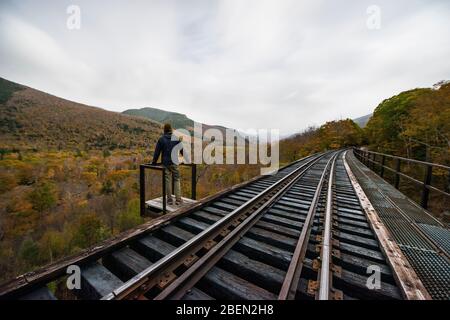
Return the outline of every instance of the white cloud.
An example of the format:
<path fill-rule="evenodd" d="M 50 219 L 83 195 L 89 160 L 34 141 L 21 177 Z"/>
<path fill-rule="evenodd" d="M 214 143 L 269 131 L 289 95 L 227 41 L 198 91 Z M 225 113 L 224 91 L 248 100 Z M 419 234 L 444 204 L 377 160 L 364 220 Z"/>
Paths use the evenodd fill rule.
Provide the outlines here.
<path fill-rule="evenodd" d="M 39 2 L 28 0 L 18 5 L 8 1 L 0 3 L 0 76 L 8 78 L 66 98 L 117 111 L 135 107 L 152 106 L 185 113 L 198 121 L 238 128 L 282 128 L 284 133 L 298 131 L 310 125 L 338 118 L 355 117 L 371 112 L 380 101 L 402 90 L 418 86 L 429 86 L 440 80 L 449 78 L 450 66 L 447 62 L 450 51 L 450 5 L 445 1 L 378 1 L 382 15 L 381 30 L 368 30 L 366 25 L 368 1 L 348 1 L 344 4 L 330 1 L 264 0 L 248 0 L 134 1 L 132 5 L 122 1 L 78 1 L 82 15 L 81 31 L 68 31 L 65 25 L 67 3 Z"/>

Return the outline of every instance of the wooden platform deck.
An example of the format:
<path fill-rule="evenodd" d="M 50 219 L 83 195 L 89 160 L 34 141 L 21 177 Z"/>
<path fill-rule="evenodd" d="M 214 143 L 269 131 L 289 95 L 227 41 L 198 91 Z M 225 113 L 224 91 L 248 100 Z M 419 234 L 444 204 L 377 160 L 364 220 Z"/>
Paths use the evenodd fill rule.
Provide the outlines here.
<path fill-rule="evenodd" d="M 197 203 L 198 201 L 183 197 L 182 198 L 183 201 L 181 205 L 177 205 L 173 204 L 174 205 L 168 205 L 167 203 L 166 208 L 167 212 L 173 212 L 182 208 L 188 207 L 192 205 Z M 163 209 L 162 198 L 163 197 L 161 197 L 146 201 L 146 205 L 148 209 L 152 209 L 161 210 Z"/>

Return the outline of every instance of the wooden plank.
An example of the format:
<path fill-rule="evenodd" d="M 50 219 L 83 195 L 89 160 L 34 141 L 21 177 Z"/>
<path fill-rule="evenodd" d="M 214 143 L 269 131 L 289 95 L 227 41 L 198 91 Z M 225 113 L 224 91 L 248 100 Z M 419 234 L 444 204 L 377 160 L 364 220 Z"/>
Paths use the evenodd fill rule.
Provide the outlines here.
<path fill-rule="evenodd" d="M 81 289 L 77 291 L 77 295 L 82 297 L 84 299 L 90 299 L 95 300 L 100 299 L 104 296 L 110 293 L 119 287 L 124 283 L 105 267 L 96 262 L 81 268 Z"/>
<path fill-rule="evenodd" d="M 215 300 L 212 297 L 200 290 L 194 287 L 195 288 L 190 289 L 182 298 L 181 300 L 199 300 L 203 301 L 208 300 Z"/>
<path fill-rule="evenodd" d="M 256 191 L 247 187 L 245 188 L 240 189 L 238 193 L 237 194 L 241 193 L 242 192 L 248 194 L 250 194 L 254 196 L 258 195 L 261 191 Z"/>
<path fill-rule="evenodd" d="M 253 196 L 249 197 L 246 197 L 235 194 L 231 194 L 227 197 L 229 198 L 243 201 L 244 202 L 245 202 L 251 199 L 252 197 L 253 199 Z"/>
<path fill-rule="evenodd" d="M 374 235 L 370 229 L 364 228 L 355 227 L 348 225 L 344 224 L 340 224 L 336 227 L 333 228 L 350 234 L 353 234 L 366 237 L 369 238 L 373 238 Z"/>
<path fill-rule="evenodd" d="M 343 242 L 339 242 L 339 249 L 344 252 L 347 252 L 353 255 L 368 259 L 378 263 L 384 263 L 385 259 L 383 254 L 379 251 L 369 250 L 371 249 L 364 248 L 347 243 Z"/>
<path fill-rule="evenodd" d="M 199 287 L 204 291 L 205 291 L 212 296 L 219 299 L 234 300 L 276 300 L 276 295 L 249 282 L 226 271 L 217 267 L 213 267 L 199 283 Z"/>
<path fill-rule="evenodd" d="M 337 201 L 339 202 L 339 206 L 344 207 L 352 208 L 357 207 L 359 207 L 359 202 L 352 199 L 336 196 Z"/>
<path fill-rule="evenodd" d="M 307 214 L 307 210 L 300 210 L 296 208 L 291 207 L 284 205 L 282 205 L 277 202 L 272 208 L 275 208 L 284 211 L 289 212 L 295 214 L 301 214 L 305 215 Z"/>
<path fill-rule="evenodd" d="M 352 220 L 337 216 L 337 220 L 339 224 L 344 224 L 356 227 L 365 228 L 370 229 L 369 224 L 366 222 Z"/>
<path fill-rule="evenodd" d="M 263 229 L 265 229 L 269 231 L 278 233 L 278 234 L 290 237 L 295 239 L 299 239 L 298 238 L 300 234 L 300 230 L 296 230 L 291 228 L 289 228 L 272 223 L 261 220 L 257 222 L 255 226 L 257 226 Z"/>
<path fill-rule="evenodd" d="M 274 233 L 257 227 L 253 227 L 246 233 L 246 237 L 248 237 L 277 247 L 286 250 L 291 251 L 295 250 L 296 243 L 296 239 L 295 239 Z"/>
<path fill-rule="evenodd" d="M 20 297 L 20 300 L 57 300 L 53 293 L 49 290 L 47 286 L 46 286 L 39 288 L 32 291 Z"/>
<path fill-rule="evenodd" d="M 234 210 L 240 206 L 236 205 L 232 205 L 221 201 L 217 201 L 213 203 L 212 202 L 212 206 L 220 209 L 226 211 L 230 212 Z"/>
<path fill-rule="evenodd" d="M 267 187 L 263 187 L 257 186 L 253 184 L 245 188 L 246 191 L 252 191 L 256 193 L 257 194 L 265 190 L 266 188 Z"/>
<path fill-rule="evenodd" d="M 268 244 L 245 237 L 244 237 L 235 245 L 234 249 L 242 253 L 255 260 L 263 262 L 279 269 L 286 270 L 289 266 L 290 261 L 293 254 L 287 251 Z"/>
<path fill-rule="evenodd" d="M 176 247 L 154 236 L 150 235 L 138 240 L 133 245 L 132 243 L 132 248 L 137 252 L 141 254 L 151 261 L 155 262 L 162 258 L 171 252 L 176 249 Z"/>
<path fill-rule="evenodd" d="M 309 205 L 305 204 L 298 204 L 290 201 L 286 201 L 282 199 L 281 199 L 276 203 L 285 206 L 289 208 L 292 208 L 297 211 L 300 210 L 306 211 L 309 209 Z"/>
<path fill-rule="evenodd" d="M 206 223 L 187 217 L 185 217 L 180 219 L 175 223 L 180 226 L 184 229 L 192 233 L 197 234 L 206 229 L 211 225 Z"/>
<path fill-rule="evenodd" d="M 367 221 L 365 216 L 363 215 L 358 215 L 352 214 L 341 212 L 337 211 L 337 216 L 348 219 L 358 221 Z"/>
<path fill-rule="evenodd" d="M 425 288 L 423 284 L 396 243 L 387 229 L 382 222 L 373 206 L 355 177 L 348 164 L 346 158 L 347 152 L 345 152 L 343 158 L 344 166 L 361 204 L 361 206 L 364 210 L 371 224 L 372 228 L 380 242 L 381 247 L 390 265 L 394 271 L 394 276 L 405 298 L 413 300 L 430 300 L 431 297 Z"/>
<path fill-rule="evenodd" d="M 202 221 L 206 223 L 212 224 L 216 222 L 221 219 L 221 217 L 204 211 L 199 211 L 192 214 L 192 216 L 196 219 L 200 221 Z"/>
<path fill-rule="evenodd" d="M 286 195 L 281 198 L 281 199 L 289 203 L 294 203 L 303 205 L 307 207 L 309 207 L 310 203 L 311 203 L 311 199 L 306 199 L 298 197 L 294 197 L 287 195 Z"/>
<path fill-rule="evenodd" d="M 373 239 L 369 239 L 365 237 L 361 237 L 357 235 L 354 235 L 343 232 L 337 231 L 334 234 L 333 238 L 335 238 L 342 242 L 344 242 L 363 247 L 368 248 L 374 250 L 378 250 L 379 246 L 377 241 Z"/>
<path fill-rule="evenodd" d="M 242 190 L 234 193 L 233 194 L 238 196 L 243 197 L 250 199 L 256 196 L 256 194 L 248 192 Z"/>
<path fill-rule="evenodd" d="M 176 246 L 180 246 L 185 242 L 189 240 L 195 236 L 195 235 L 185 230 L 180 228 L 173 225 L 168 225 L 158 231 L 158 238 L 160 235 L 161 239 L 162 239 Z"/>
<path fill-rule="evenodd" d="M 355 297 L 362 299 L 380 299 L 384 300 L 389 299 L 400 299 L 402 298 L 400 290 L 395 286 L 381 281 L 379 289 L 369 290 L 366 284 L 367 279 L 367 275 L 363 276 L 349 271 L 343 268 L 340 277 L 333 277 L 333 285 L 343 291 L 350 293 Z"/>
<path fill-rule="evenodd" d="M 291 220 L 291 219 L 284 218 L 270 214 L 270 209 L 261 219 L 262 221 L 266 221 L 271 223 L 278 224 L 278 225 L 290 228 L 297 230 L 301 229 L 301 228 L 303 224 L 300 222 Z"/>
<path fill-rule="evenodd" d="M 269 212 L 272 214 L 279 216 L 283 218 L 291 219 L 291 220 L 304 222 L 305 220 L 305 215 L 304 215 L 297 213 L 291 213 L 280 209 L 274 208 L 270 208 L 268 212 Z"/>
<path fill-rule="evenodd" d="M 102 259 L 103 265 L 111 271 L 123 281 L 127 281 L 134 276 L 149 267 L 152 263 L 147 259 L 128 247 L 126 247 L 112 253 Z"/>
<path fill-rule="evenodd" d="M 222 198 L 221 201 L 222 201 L 229 204 L 236 206 L 240 206 L 244 203 L 247 201 L 245 201 L 234 199 L 228 197 L 226 198 Z"/>
<path fill-rule="evenodd" d="M 367 275 L 368 267 L 374 264 L 373 261 L 368 260 L 360 257 L 354 256 L 350 254 L 344 253 L 341 252 L 339 258 L 334 257 L 333 260 L 336 264 L 353 272 L 358 273 L 363 275 Z M 381 276 L 383 281 L 388 282 L 394 284 L 395 282 L 391 270 L 389 266 L 385 264 L 377 264 L 380 268 Z"/>
<path fill-rule="evenodd" d="M 340 212 L 344 212 L 353 214 L 358 215 L 363 215 L 365 218 L 364 212 L 359 209 L 350 208 L 341 207 L 340 208 L 338 204 L 337 209 L 338 213 Z M 359 205 L 358 205 L 358 208 L 361 206 Z"/>
<path fill-rule="evenodd" d="M 261 287 L 273 293 L 277 292 L 280 290 L 284 277 L 285 272 L 279 269 L 256 260 L 251 259 L 245 255 L 231 249 L 222 259 L 219 263 L 219 266 L 225 270 L 245 279 L 251 279 L 252 282 Z"/>
<path fill-rule="evenodd" d="M 225 216 L 229 214 L 229 211 L 222 210 L 214 207 L 212 206 L 208 206 L 203 208 L 203 211 L 214 214 L 220 216 Z"/>

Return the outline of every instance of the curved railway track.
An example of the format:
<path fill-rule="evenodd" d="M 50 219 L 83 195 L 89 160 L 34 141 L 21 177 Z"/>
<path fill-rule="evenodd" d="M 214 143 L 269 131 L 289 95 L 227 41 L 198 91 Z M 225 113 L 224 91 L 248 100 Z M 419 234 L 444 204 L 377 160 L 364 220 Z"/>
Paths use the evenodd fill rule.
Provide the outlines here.
<path fill-rule="evenodd" d="M 275 175 L 263 177 L 220 195 L 150 231 L 143 231 L 124 242 L 100 253 L 76 260 L 81 269 L 82 287 L 74 292 L 78 299 L 279 299 L 400 299 L 408 297 L 377 233 L 373 230 L 345 166 L 341 152 L 329 152 L 302 159 L 282 169 Z M 19 279 L 0 290 L 0 298 L 34 299 L 38 297 L 55 298 L 47 287 L 48 283 L 62 278 L 65 265 L 61 265 L 58 270 L 44 276 L 35 275 Z M 378 272 L 375 284 L 371 282 L 371 271 Z"/>

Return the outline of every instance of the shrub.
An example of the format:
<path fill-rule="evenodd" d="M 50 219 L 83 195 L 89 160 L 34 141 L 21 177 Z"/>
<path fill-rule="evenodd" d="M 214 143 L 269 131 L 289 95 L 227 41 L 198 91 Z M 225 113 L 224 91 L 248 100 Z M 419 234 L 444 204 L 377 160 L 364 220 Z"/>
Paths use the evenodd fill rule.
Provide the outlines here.
<path fill-rule="evenodd" d="M 127 208 L 124 212 L 120 213 L 118 217 L 118 223 L 120 231 L 123 231 L 129 229 L 138 225 L 142 223 L 142 219 L 140 215 L 140 204 L 139 199 L 133 199 L 129 201 Z"/>
<path fill-rule="evenodd" d="M 105 180 L 107 181 L 103 182 L 101 192 L 103 194 L 110 194 L 114 192 L 114 190 L 112 182 L 109 180 Z"/>
<path fill-rule="evenodd" d="M 85 214 L 80 218 L 77 229 L 74 236 L 73 240 L 75 245 L 81 248 L 86 248 L 91 246 L 99 242 L 107 237 L 107 233 L 105 228 L 101 220 L 94 214 Z"/>
<path fill-rule="evenodd" d="M 34 189 L 30 194 L 29 197 L 34 209 L 39 212 L 42 212 L 53 207 L 56 203 L 56 189 L 55 184 L 48 182 L 37 185 Z"/>
<path fill-rule="evenodd" d="M 0 173 L 0 193 L 3 193 L 11 190 L 17 185 L 16 182 L 16 181 L 13 175 L 6 173 Z"/>
<path fill-rule="evenodd" d="M 32 239 L 28 238 L 23 241 L 20 249 L 19 252 L 20 257 L 28 264 L 26 265 L 32 266 L 37 265 L 39 262 L 39 247 Z"/>

